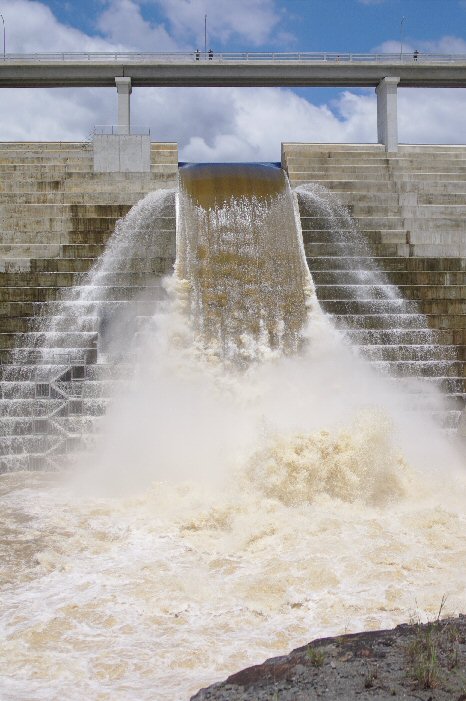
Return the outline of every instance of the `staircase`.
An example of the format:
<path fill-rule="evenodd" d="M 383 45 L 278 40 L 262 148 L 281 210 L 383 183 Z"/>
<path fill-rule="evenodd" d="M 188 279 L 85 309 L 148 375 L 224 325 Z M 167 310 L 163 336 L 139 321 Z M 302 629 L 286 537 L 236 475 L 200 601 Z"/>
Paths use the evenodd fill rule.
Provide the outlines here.
<path fill-rule="evenodd" d="M 108 402 L 110 384 L 118 377 L 121 383 L 132 368 L 121 359 L 106 358 L 105 333 L 109 317 L 127 307 L 132 321 L 128 334 L 134 335 L 145 314 L 152 313 L 154 303 L 164 295 L 159 279 L 171 270 L 174 262 L 175 214 L 173 201 L 162 214 L 158 226 L 163 236 L 152 249 L 148 246 L 131 259 L 115 260 L 111 273 L 101 273 L 92 289 L 85 287 L 86 275 L 102 252 L 120 217 L 149 192 L 162 188 L 174 188 L 177 181 L 177 150 L 175 144 L 152 144 L 152 170 L 150 174 L 92 173 L 92 147 L 87 144 L 0 144 L 0 356 L 2 361 L 0 387 L 0 471 L 22 468 L 29 469 L 59 467 L 72 446 L 90 439 Z M 70 329 L 70 318 L 77 321 Z"/>
<path fill-rule="evenodd" d="M 331 216 L 300 199 L 300 208 L 306 255 L 322 307 L 333 316 L 337 326 L 346 330 L 347 336 L 380 371 L 395 377 L 420 377 L 447 395 L 448 411 L 441 417 L 447 428 L 456 428 L 465 404 L 465 358 L 466 325 L 465 306 L 466 274 L 466 147 L 434 146 L 401 146 L 398 154 L 389 154 L 379 145 L 343 145 L 282 144 L 282 162 L 294 187 L 313 182 L 328 188 L 349 211 L 357 227 L 353 232 L 343 207 Z"/>

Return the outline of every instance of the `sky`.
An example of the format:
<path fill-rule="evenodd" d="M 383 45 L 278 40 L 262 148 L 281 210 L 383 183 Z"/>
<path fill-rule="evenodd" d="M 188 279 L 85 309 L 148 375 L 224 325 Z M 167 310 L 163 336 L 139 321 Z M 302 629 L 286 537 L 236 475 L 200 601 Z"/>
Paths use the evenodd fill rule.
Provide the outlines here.
<path fill-rule="evenodd" d="M 50 0 L 43 2 L 28 0 L 0 0 L 0 12 L 4 20 L 7 53 L 37 52 L 114 51 L 174 52 L 204 49 L 204 18 L 207 14 L 208 46 L 215 52 L 256 51 L 294 52 L 317 51 L 366 53 L 391 52 L 405 51 L 466 54 L 466 0 Z M 132 124 L 151 128 L 152 141 L 177 141 L 182 161 L 278 161 L 282 141 L 329 142 L 376 142 L 376 102 L 374 90 L 254 88 L 134 88 L 131 99 Z M 74 141 L 89 138 L 95 125 L 116 123 L 117 99 L 115 89 L 1 89 L 0 94 L 0 140 L 51 140 Z M 399 89 L 399 138 L 403 143 L 466 143 L 466 90 Z"/>

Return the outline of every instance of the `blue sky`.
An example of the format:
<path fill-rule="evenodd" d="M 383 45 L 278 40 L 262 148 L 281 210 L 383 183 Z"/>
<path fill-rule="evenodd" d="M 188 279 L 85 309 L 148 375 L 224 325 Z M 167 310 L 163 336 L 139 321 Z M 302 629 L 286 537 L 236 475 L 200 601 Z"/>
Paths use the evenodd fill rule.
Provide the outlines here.
<path fill-rule="evenodd" d="M 197 26 L 193 21 L 191 36 L 193 48 L 203 41 L 204 25 L 204 13 L 208 14 L 209 42 L 215 50 L 267 50 L 340 51 L 369 52 L 387 40 L 399 40 L 401 20 L 404 16 L 403 32 L 408 43 L 423 44 L 427 41 L 437 41 L 444 35 L 458 35 L 458 29 L 466 24 L 466 2 L 459 0 L 358 0 L 282 0 L 272 3 L 261 3 L 274 7 L 277 22 L 265 41 L 254 47 L 253 42 L 238 34 L 232 34 L 225 40 L 221 32 L 216 32 L 216 23 L 212 15 L 210 26 L 209 13 L 214 14 L 215 1 L 208 0 L 191 4 L 198 6 Z M 46 4 L 63 23 L 78 27 L 87 33 L 99 33 L 99 17 L 111 3 L 92 0 L 71 1 L 49 0 Z M 171 34 L 174 28 L 163 9 L 163 3 L 154 2 L 140 3 L 141 14 L 149 23 L 165 25 Z M 189 3 L 171 0 L 172 7 Z"/>
<path fill-rule="evenodd" d="M 402 27 L 404 52 L 466 53 L 466 0 L 82 0 L 37 2 L 29 0 L 0 0 L 0 10 L 6 22 L 7 52 L 135 50 L 139 51 L 190 51 L 204 46 L 204 14 L 208 19 L 208 45 L 215 51 L 274 51 L 399 52 Z M 376 137 L 374 90 L 196 89 L 182 89 L 134 89 L 132 99 L 133 123 L 150 126 L 153 139 L 178 141 L 182 158 L 186 160 L 278 160 L 281 141 L 374 141 Z M 87 136 L 95 124 L 115 123 L 116 96 L 112 90 L 3 90 L 0 108 L 0 140 L 41 139 L 81 140 Z M 413 143 L 466 143 L 466 126 L 462 117 L 466 110 L 466 90 L 399 90 L 400 140 Z"/>

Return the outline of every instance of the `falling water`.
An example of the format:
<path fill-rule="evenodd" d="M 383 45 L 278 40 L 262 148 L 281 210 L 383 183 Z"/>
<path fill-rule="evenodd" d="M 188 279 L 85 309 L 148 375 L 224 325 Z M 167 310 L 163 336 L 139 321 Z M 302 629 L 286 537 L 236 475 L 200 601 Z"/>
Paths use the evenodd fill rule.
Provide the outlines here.
<path fill-rule="evenodd" d="M 425 415 L 412 415 L 409 400 L 352 351 L 317 304 L 306 268 L 292 199 L 280 171 L 245 168 L 228 174 L 220 166 L 218 182 L 211 167 L 184 171 L 179 198 L 178 257 L 175 276 L 165 283 L 166 298 L 152 307 L 132 353 L 132 383 L 117 383 L 96 447 L 84 454 L 72 480 L 52 473 L 12 472 L 1 477 L 1 572 L 2 602 L 0 655 L 8 672 L 0 681 L 3 699 L 38 699 L 187 700 L 197 689 L 242 667 L 324 635 L 388 626 L 406 620 L 413 613 L 431 616 L 446 593 L 448 613 L 464 611 L 466 602 L 464 533 L 466 484 L 462 460 Z M 105 352 L 119 360 L 126 350 L 128 337 L 120 324 Z M 153 210 L 150 199 L 138 206 L 143 232 Z M 119 226 L 123 240 L 132 230 L 130 216 Z"/>
<path fill-rule="evenodd" d="M 124 374 L 128 376 L 127 364 L 136 350 L 140 325 L 152 317 L 157 303 L 166 295 L 160 279 L 167 270 L 167 262 L 175 256 L 174 235 L 166 223 L 174 214 L 174 191 L 160 190 L 150 194 L 134 207 L 124 220 L 120 220 L 104 252 L 79 285 L 70 288 L 62 300 L 44 305 L 31 330 L 14 350 L 11 366 L 6 366 L 1 385 L 0 415 L 2 419 L 1 441 L 3 452 L 0 462 L 1 470 L 60 466 L 63 456 L 92 433 L 108 402 L 108 381 L 113 383 Z"/>
<path fill-rule="evenodd" d="M 315 294 L 303 254 L 302 243 L 297 234 L 296 214 L 287 179 L 282 169 L 270 166 L 201 165 L 182 168 L 180 172 L 180 213 L 178 235 L 177 276 L 187 280 L 191 290 L 190 316 L 202 343 L 213 352 L 214 345 L 223 360 L 259 360 L 262 350 L 295 353 L 299 350 L 308 309 Z"/>
<path fill-rule="evenodd" d="M 361 233 L 347 210 L 335 195 L 321 185 L 310 183 L 296 188 L 304 223 L 306 240 L 312 245 L 314 241 L 324 242 L 325 253 L 317 259 L 319 270 L 314 271 L 312 257 L 309 266 L 319 282 L 319 297 L 324 308 L 332 317 L 354 349 L 359 351 L 379 371 L 405 384 L 406 388 L 417 395 L 414 404 L 436 414 L 442 424 L 455 430 L 460 419 L 464 381 L 458 347 L 442 345 L 439 331 L 430 329 L 426 316 L 420 313 L 416 301 L 404 299 L 397 286 L 391 283 L 386 273 L 378 267 L 367 240 Z"/>

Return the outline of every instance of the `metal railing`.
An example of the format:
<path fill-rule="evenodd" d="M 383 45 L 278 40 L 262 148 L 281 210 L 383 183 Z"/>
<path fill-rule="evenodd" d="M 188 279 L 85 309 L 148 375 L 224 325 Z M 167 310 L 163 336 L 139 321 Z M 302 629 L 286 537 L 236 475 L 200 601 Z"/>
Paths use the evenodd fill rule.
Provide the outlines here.
<path fill-rule="evenodd" d="M 128 125 L 96 125 L 91 134 L 91 139 L 97 135 L 135 135 L 150 136 L 150 127 L 145 126 L 131 125 L 128 129 Z"/>
<path fill-rule="evenodd" d="M 285 62 L 319 63 L 338 63 L 429 64 L 441 64 L 466 63 L 466 54 L 412 53 L 376 53 L 296 52 L 283 53 L 279 52 L 202 52 L 195 51 L 191 52 L 154 53 L 142 52 L 72 52 L 50 53 L 23 53 L 19 54 L 7 53 L 0 61 L 0 67 L 3 61 L 12 63 L 23 62 L 80 62 L 173 63 L 209 62 L 222 63 L 265 62 L 279 63 Z"/>

